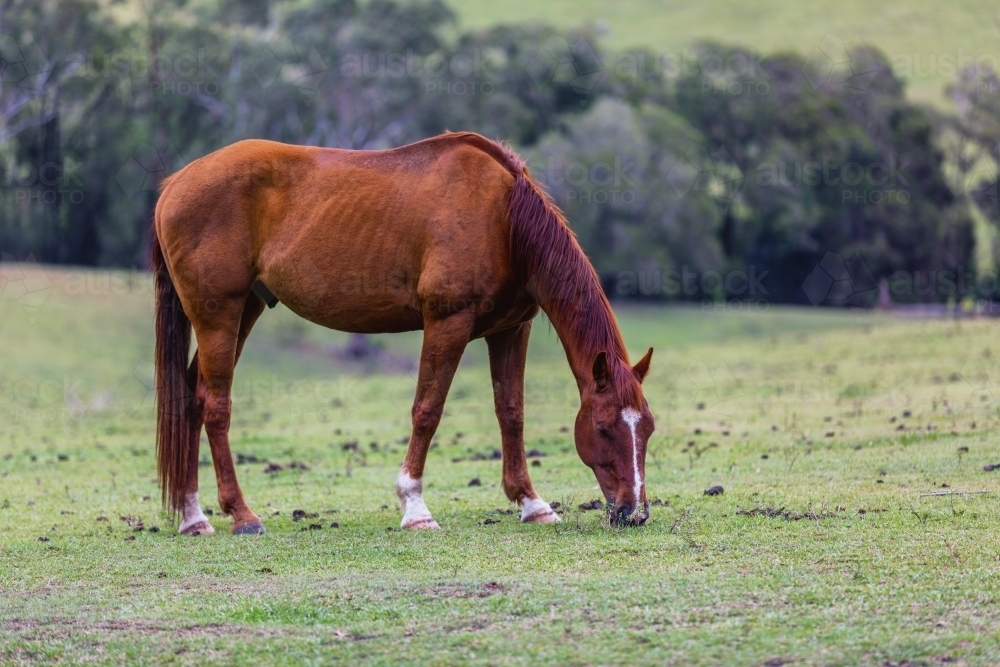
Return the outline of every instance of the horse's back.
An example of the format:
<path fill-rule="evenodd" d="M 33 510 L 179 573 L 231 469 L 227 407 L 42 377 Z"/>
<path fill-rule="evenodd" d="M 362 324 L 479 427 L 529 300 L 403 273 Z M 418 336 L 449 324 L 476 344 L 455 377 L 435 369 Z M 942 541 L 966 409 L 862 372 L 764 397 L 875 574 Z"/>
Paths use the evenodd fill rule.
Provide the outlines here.
<path fill-rule="evenodd" d="M 216 267 L 221 291 L 246 290 L 257 276 L 289 307 L 308 319 L 332 328 L 354 331 L 398 331 L 420 328 L 428 312 L 444 315 L 451 310 L 493 303 L 510 291 L 512 276 L 508 247 L 507 195 L 514 180 L 509 169 L 477 143 L 488 141 L 476 135 L 446 135 L 388 151 L 353 151 L 294 146 L 261 140 L 243 141 L 204 157 L 177 173 L 165 186 L 157 212 L 157 229 L 172 264 Z"/>

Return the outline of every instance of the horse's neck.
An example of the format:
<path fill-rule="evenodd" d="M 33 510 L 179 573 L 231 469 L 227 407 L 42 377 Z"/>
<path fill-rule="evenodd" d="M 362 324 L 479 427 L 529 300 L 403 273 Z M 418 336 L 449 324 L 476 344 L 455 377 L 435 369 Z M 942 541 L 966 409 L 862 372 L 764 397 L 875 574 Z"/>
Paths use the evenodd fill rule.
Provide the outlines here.
<path fill-rule="evenodd" d="M 601 352 L 606 352 L 610 363 L 627 358 L 621 336 L 611 308 L 593 271 L 581 253 L 580 261 L 559 262 L 553 270 L 547 274 L 548 280 L 538 281 L 534 291 L 540 306 L 552 323 L 564 347 L 569 364 L 580 388 L 592 379 L 594 358 Z"/>

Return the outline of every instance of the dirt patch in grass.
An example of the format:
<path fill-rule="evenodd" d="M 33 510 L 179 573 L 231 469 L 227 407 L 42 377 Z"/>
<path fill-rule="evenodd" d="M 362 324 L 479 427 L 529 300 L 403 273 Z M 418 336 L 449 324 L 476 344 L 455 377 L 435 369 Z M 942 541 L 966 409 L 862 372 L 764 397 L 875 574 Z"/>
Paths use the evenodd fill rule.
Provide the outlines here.
<path fill-rule="evenodd" d="M 210 623 L 202 625 L 159 623 L 140 620 L 96 620 L 56 617 L 48 619 L 13 619 L 0 622 L 0 628 L 3 632 L 22 633 L 25 640 L 46 640 L 71 638 L 83 634 L 139 633 L 146 634 L 168 633 L 172 635 L 198 636 L 203 635 L 231 635 L 237 633 L 243 634 L 266 635 L 271 633 L 252 626 L 239 626 L 221 623 Z"/>
<path fill-rule="evenodd" d="M 482 599 L 507 592 L 507 586 L 496 581 L 477 585 L 457 584 L 439 584 L 420 588 L 417 592 L 425 596 L 434 598 L 473 599 Z"/>
<path fill-rule="evenodd" d="M 761 516 L 769 518 L 782 518 L 789 521 L 810 520 L 817 520 L 831 518 L 842 518 L 846 516 L 845 509 L 839 508 L 833 512 L 826 511 L 816 512 L 809 511 L 800 513 L 790 511 L 783 507 L 779 508 L 767 507 L 757 507 L 750 509 L 737 509 L 736 515 L 752 517 Z"/>

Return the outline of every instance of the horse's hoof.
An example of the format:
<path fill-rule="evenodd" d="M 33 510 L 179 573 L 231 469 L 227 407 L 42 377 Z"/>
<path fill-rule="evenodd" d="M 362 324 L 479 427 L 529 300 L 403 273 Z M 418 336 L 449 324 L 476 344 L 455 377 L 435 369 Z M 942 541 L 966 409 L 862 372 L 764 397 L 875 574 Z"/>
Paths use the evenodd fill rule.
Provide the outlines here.
<path fill-rule="evenodd" d="M 408 520 L 404 520 L 401 526 L 404 529 L 411 529 L 415 530 L 428 529 L 439 529 L 440 527 L 434 519 L 430 517 L 425 517 L 423 518 L 416 518 Z"/>
<path fill-rule="evenodd" d="M 213 527 L 206 521 L 202 521 L 180 529 L 180 534 L 188 536 L 210 535 L 215 532 Z"/>
<path fill-rule="evenodd" d="M 527 523 L 538 523 L 542 524 L 557 523 L 561 521 L 560 517 L 553 511 L 550 505 L 540 498 L 525 498 L 521 504 L 521 521 Z"/>
<path fill-rule="evenodd" d="M 267 532 L 263 524 L 259 521 L 252 521 L 233 527 L 232 532 L 233 535 L 261 535 Z"/>
<path fill-rule="evenodd" d="M 561 522 L 561 518 L 556 513 L 550 509 L 546 510 L 541 510 L 521 519 L 524 523 L 532 523 L 545 524 Z"/>

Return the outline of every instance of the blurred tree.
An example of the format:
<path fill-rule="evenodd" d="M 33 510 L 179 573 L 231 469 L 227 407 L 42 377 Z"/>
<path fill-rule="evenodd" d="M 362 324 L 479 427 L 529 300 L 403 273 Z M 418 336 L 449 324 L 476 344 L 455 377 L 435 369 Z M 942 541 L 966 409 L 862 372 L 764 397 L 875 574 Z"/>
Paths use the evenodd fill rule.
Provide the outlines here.
<path fill-rule="evenodd" d="M 587 113 L 567 121 L 564 130 L 547 133 L 528 154 L 532 167 L 572 222 L 575 232 L 590 256 L 610 293 L 620 296 L 680 296 L 666 287 L 664 276 L 686 270 L 696 273 L 723 270 L 725 262 L 718 236 L 722 215 L 710 189 L 713 184 L 697 179 L 704 166 L 697 148 L 703 141 L 700 134 L 678 116 L 659 107 L 634 108 L 622 101 L 606 98 L 597 102 Z M 701 294 L 688 290 L 687 297 Z"/>
<path fill-rule="evenodd" d="M 428 135 L 445 129 L 470 129 L 491 137 L 501 137 L 520 146 L 532 146 L 545 133 L 588 108 L 594 101 L 607 93 L 608 76 L 595 36 L 581 31 L 563 34 L 547 27 L 508 25 L 462 36 L 446 55 L 450 65 L 442 74 L 429 81 L 426 89 L 433 97 L 421 129 Z"/>
<path fill-rule="evenodd" d="M 944 179 L 944 156 L 936 144 L 933 116 L 905 99 L 902 86 L 881 54 L 864 51 L 850 53 L 850 72 L 826 71 L 796 55 L 783 54 L 764 60 L 752 52 L 705 43 L 698 48 L 699 63 L 756 63 L 751 67 L 693 68 L 677 80 L 677 110 L 705 134 L 709 150 L 726 154 L 745 179 L 723 221 L 721 239 L 728 258 L 770 271 L 772 296 L 778 301 L 805 301 L 801 283 L 828 251 L 849 258 L 859 253 L 877 279 L 897 271 L 961 271 L 970 259 L 973 243 L 971 219 Z"/>
<path fill-rule="evenodd" d="M 949 163 L 953 169 L 953 189 L 969 197 L 978 212 L 992 222 L 995 231 L 1000 222 L 997 185 L 1000 162 L 1000 78 L 993 69 L 980 63 L 961 68 L 948 91 L 955 105 L 956 117 L 943 119 L 944 125 L 949 131 L 946 146 L 949 156 Z"/>
<path fill-rule="evenodd" d="M 678 272 L 768 271 L 771 301 L 803 301 L 802 280 L 825 254 L 861 255 L 879 278 L 895 271 L 953 271 L 971 258 L 971 216 L 979 212 L 1000 224 L 995 187 L 979 174 L 1000 142 L 1000 98 L 992 71 L 963 71 L 953 90 L 960 114 L 948 119 L 910 103 L 881 55 L 863 49 L 844 53 L 845 69 L 787 53 L 765 58 L 750 50 L 703 43 L 682 63 L 644 49 L 608 56 L 592 33 L 512 24 L 460 35 L 453 12 L 440 0 L 173 0 L 141 5 L 129 23 L 112 17 L 104 0 L 0 0 L 0 250 L 55 263 L 144 265 L 156 188 L 165 175 L 212 150 L 247 137 L 356 149 L 389 148 L 446 130 L 472 130 L 514 142 L 550 187 L 613 295 L 674 298 L 720 297 L 714 290 L 671 288 L 665 276 Z M 954 182 L 987 184 L 969 190 Z"/>
<path fill-rule="evenodd" d="M 114 81 L 91 76 L 93 59 L 101 57 L 103 49 L 112 48 L 120 36 L 110 28 L 100 5 L 92 0 L 5 0 L 0 11 L 0 169 L 3 197 L 0 203 L 0 247 L 24 254 L 31 252 L 41 261 L 94 264 L 100 259 L 96 216 L 107 206 L 107 186 L 100 185 L 93 170 L 81 170 L 81 165 L 89 163 L 94 146 L 88 141 L 94 115 L 111 111 L 124 116 L 113 98 Z M 109 153 L 98 150 L 97 161 Z"/>

